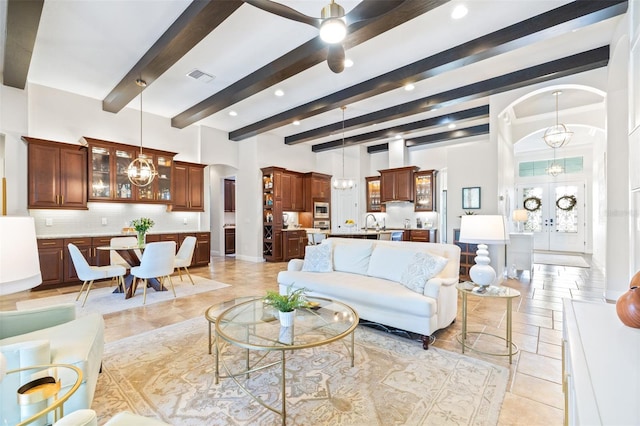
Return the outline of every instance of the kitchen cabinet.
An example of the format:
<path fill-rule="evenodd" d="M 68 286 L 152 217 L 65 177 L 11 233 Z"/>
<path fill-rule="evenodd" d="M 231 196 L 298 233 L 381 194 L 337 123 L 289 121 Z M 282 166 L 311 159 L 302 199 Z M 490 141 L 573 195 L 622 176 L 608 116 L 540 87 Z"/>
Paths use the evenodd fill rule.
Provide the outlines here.
<path fill-rule="evenodd" d="M 197 266 L 205 266 L 209 265 L 210 261 L 210 232 L 196 232 L 196 247 L 194 253 L 194 260 L 192 265 Z"/>
<path fill-rule="evenodd" d="M 311 212 L 313 211 L 314 201 L 331 201 L 331 175 L 328 175 L 314 172 L 310 172 L 303 175 L 304 190 L 304 211 Z"/>
<path fill-rule="evenodd" d="M 224 230 L 225 242 L 225 254 L 234 254 L 235 252 L 235 228 L 225 228 Z"/>
<path fill-rule="evenodd" d="M 83 146 L 50 141 L 28 137 L 21 138 L 28 144 L 28 209 L 87 209 L 87 149 Z"/>
<path fill-rule="evenodd" d="M 282 207 L 283 211 L 304 211 L 303 184 L 303 177 L 299 173 L 287 171 L 282 174 Z"/>
<path fill-rule="evenodd" d="M 381 203 L 381 199 L 380 186 L 381 182 L 379 176 L 372 177 L 365 177 L 366 187 L 366 198 L 367 212 L 383 212 L 386 210 L 385 205 Z"/>
<path fill-rule="evenodd" d="M 304 230 L 292 230 L 288 231 L 282 231 L 283 237 L 284 261 L 296 258 L 304 258 L 305 252 L 305 248 L 307 245 L 307 232 Z"/>
<path fill-rule="evenodd" d="M 90 264 L 96 266 L 106 266 L 111 264 L 110 256 L 110 250 L 99 250 L 98 247 L 106 246 L 110 246 L 111 242 L 111 238 L 116 236 L 108 236 L 106 237 L 95 237 L 91 238 L 91 257 L 88 259 Z"/>
<path fill-rule="evenodd" d="M 169 204 L 172 199 L 172 190 L 173 158 L 177 153 L 152 149 L 143 149 L 142 156 L 152 161 L 158 174 L 151 184 L 144 187 L 137 187 L 129 181 L 127 170 L 130 163 L 140 155 L 139 147 L 87 137 L 82 138 L 87 144 L 89 152 L 89 200 L 100 202 L 128 202 Z"/>
<path fill-rule="evenodd" d="M 419 212 L 436 211 L 435 194 L 435 177 L 437 172 L 434 170 L 430 170 L 426 171 L 414 172 L 414 191 L 415 189 L 414 198 L 414 211 Z"/>
<path fill-rule="evenodd" d="M 173 172 L 173 202 L 170 207 L 170 211 L 193 211 L 204 212 L 204 171 L 205 165 L 175 161 Z"/>
<path fill-rule="evenodd" d="M 261 168 L 262 173 L 263 203 L 263 227 L 262 225 L 263 256 L 266 261 L 282 261 L 282 240 L 283 208 L 282 199 L 283 197 L 282 178 L 285 173 L 285 169 L 276 167 Z"/>
<path fill-rule="evenodd" d="M 392 169 L 380 170 L 380 183 L 381 203 L 396 201 L 414 201 L 414 172 L 418 170 L 418 168 L 413 166 L 408 167 L 396 168 Z"/>
<path fill-rule="evenodd" d="M 58 285 L 62 283 L 64 279 L 63 239 L 38 239 L 37 242 L 40 266 L 42 279 L 42 283 L 36 288 L 39 289 Z"/>
<path fill-rule="evenodd" d="M 436 242 L 436 235 L 435 237 L 436 230 L 430 229 L 421 230 L 419 229 L 413 229 L 409 230 L 405 230 L 403 234 L 403 241 L 420 242 Z"/>
<path fill-rule="evenodd" d="M 80 252 L 85 258 L 89 262 L 92 256 L 92 237 L 76 237 L 74 238 L 67 238 L 63 239 L 63 247 L 64 245 L 63 256 L 64 282 L 67 283 L 81 281 L 78 277 L 70 254 L 68 248 L 68 244 L 72 243 L 72 244 L 76 245 Z"/>
<path fill-rule="evenodd" d="M 224 179 L 224 212 L 235 212 L 235 180 L 229 179 Z"/>

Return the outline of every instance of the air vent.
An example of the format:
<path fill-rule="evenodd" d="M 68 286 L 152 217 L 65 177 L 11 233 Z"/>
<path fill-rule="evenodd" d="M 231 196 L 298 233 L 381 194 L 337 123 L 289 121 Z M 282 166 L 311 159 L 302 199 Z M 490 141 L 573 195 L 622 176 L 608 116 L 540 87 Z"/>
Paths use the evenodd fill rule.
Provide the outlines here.
<path fill-rule="evenodd" d="M 212 80 L 216 77 L 212 75 L 200 70 L 196 69 L 194 69 L 187 74 L 187 76 L 194 79 L 204 83 L 208 83 L 212 81 Z"/>

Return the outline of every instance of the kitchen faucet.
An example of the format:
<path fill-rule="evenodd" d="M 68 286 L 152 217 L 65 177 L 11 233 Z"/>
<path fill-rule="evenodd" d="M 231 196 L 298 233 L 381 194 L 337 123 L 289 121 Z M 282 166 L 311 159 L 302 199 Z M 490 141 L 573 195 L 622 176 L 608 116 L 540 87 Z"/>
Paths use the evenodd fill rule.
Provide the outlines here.
<path fill-rule="evenodd" d="M 365 232 L 368 231 L 368 219 L 370 216 L 373 217 L 375 223 L 377 224 L 376 216 L 370 213 L 366 215 L 365 220 Z"/>

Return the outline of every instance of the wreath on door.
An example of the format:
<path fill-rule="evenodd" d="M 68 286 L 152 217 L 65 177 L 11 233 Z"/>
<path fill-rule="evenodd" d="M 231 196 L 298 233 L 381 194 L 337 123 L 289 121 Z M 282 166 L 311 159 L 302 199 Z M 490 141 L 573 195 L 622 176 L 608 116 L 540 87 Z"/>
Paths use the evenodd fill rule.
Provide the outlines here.
<path fill-rule="evenodd" d="M 542 202 L 540 198 L 535 196 L 531 196 L 531 197 L 526 198 L 523 203 L 524 208 L 528 211 L 530 212 L 534 212 L 540 209 L 542 205 Z"/>
<path fill-rule="evenodd" d="M 572 195 L 565 195 L 561 197 L 559 197 L 556 201 L 556 206 L 560 209 L 564 211 L 571 211 L 575 206 L 577 202 L 576 196 Z"/>

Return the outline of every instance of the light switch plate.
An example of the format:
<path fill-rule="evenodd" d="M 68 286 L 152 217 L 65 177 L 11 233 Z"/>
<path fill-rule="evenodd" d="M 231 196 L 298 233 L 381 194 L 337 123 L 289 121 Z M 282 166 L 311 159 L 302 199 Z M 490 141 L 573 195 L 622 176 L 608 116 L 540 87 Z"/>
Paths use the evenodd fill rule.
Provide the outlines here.
<path fill-rule="evenodd" d="M 51 218 L 45 218 L 45 225 L 48 226 L 52 226 L 53 224 L 53 219 Z"/>
<path fill-rule="evenodd" d="M 101 224 L 104 226 L 108 224 L 108 222 L 106 217 L 103 217 L 101 220 Z"/>

